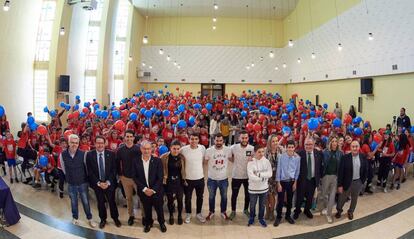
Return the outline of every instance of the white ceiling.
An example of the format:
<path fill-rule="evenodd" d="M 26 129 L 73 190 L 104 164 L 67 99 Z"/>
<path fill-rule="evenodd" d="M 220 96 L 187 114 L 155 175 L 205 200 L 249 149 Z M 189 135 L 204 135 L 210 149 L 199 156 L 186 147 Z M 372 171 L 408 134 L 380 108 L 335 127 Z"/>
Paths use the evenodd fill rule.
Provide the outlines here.
<path fill-rule="evenodd" d="M 249 15 L 250 18 L 281 19 L 287 16 L 295 7 L 298 1 L 299 0 L 132 0 L 135 7 L 144 15 L 159 17 L 177 16 L 206 17 L 216 16 L 217 17 L 247 17 L 247 9 L 246 5 L 248 5 Z M 213 7 L 214 3 L 218 4 L 218 9 L 215 11 Z M 184 5 L 180 8 L 180 4 Z"/>

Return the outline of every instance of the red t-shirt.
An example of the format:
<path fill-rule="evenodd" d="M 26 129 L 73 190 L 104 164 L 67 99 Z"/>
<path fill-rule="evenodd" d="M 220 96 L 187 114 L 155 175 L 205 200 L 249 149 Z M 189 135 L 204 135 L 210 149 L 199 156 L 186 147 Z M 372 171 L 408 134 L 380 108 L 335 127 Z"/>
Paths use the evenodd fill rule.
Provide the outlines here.
<path fill-rule="evenodd" d="M 171 129 L 164 128 L 162 131 L 162 137 L 163 137 L 165 142 L 170 143 L 172 140 L 174 136 L 174 131 Z"/>
<path fill-rule="evenodd" d="M 16 153 L 16 144 L 14 140 L 12 139 L 5 139 L 3 143 L 4 145 L 4 150 L 6 157 L 6 159 L 15 159 Z"/>
<path fill-rule="evenodd" d="M 114 151 L 115 151 L 119 148 L 117 147 L 123 142 L 119 139 L 115 139 L 109 138 L 108 141 L 107 149 Z"/>
<path fill-rule="evenodd" d="M 404 150 L 397 152 L 394 162 L 399 164 L 402 165 L 407 161 L 410 150 L 409 146 L 407 146 Z"/>
<path fill-rule="evenodd" d="M 360 148 L 360 152 L 366 156 L 367 160 L 372 160 L 372 158 L 368 157 L 368 155 L 371 151 L 370 146 L 367 144 L 362 144 L 364 145 Z"/>
<path fill-rule="evenodd" d="M 80 150 L 85 152 L 90 151 L 90 147 L 89 143 L 84 143 L 86 144 L 80 144 L 79 148 Z"/>
<path fill-rule="evenodd" d="M 207 133 L 201 133 L 200 136 L 200 144 L 206 147 L 207 148 L 209 144 L 209 137 Z"/>
<path fill-rule="evenodd" d="M 17 147 L 18 145 L 18 147 L 23 149 L 26 148 L 27 144 L 27 143 L 29 136 L 28 132 L 22 132 L 21 135 L 20 139 L 18 141 Z"/>

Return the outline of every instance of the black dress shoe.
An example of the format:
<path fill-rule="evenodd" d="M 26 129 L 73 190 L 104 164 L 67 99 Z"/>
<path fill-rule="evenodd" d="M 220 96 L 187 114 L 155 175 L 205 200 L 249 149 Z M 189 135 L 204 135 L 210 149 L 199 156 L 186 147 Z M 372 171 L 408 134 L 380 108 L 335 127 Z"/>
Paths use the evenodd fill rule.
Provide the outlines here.
<path fill-rule="evenodd" d="M 306 216 L 307 217 L 310 219 L 314 218 L 313 217 L 313 213 L 312 215 L 311 211 L 304 211 L 304 213 Z"/>
<path fill-rule="evenodd" d="M 339 219 L 340 217 L 341 219 L 341 212 L 338 211 L 335 215 L 335 218 Z"/>
<path fill-rule="evenodd" d="M 130 216 L 128 220 L 128 225 L 131 226 L 134 224 L 134 219 L 136 219 L 132 216 Z"/>
<path fill-rule="evenodd" d="M 295 221 L 289 216 L 290 217 L 286 217 L 285 219 L 288 223 L 293 224 L 295 224 Z"/>
<path fill-rule="evenodd" d="M 116 226 L 117 227 L 121 227 L 121 221 L 120 223 L 119 219 L 115 219 L 114 222 Z"/>
<path fill-rule="evenodd" d="M 349 220 L 353 220 L 353 213 L 352 212 L 348 212 L 348 218 Z"/>
<path fill-rule="evenodd" d="M 101 222 L 99 224 L 99 228 L 102 229 L 105 227 L 106 223 L 106 221 L 105 220 L 101 220 Z"/>
<path fill-rule="evenodd" d="M 145 217 L 142 217 L 142 225 L 145 226 Z"/>
<path fill-rule="evenodd" d="M 177 219 L 177 223 L 178 225 L 182 225 L 183 224 L 183 220 L 181 215 L 179 215 Z"/>
<path fill-rule="evenodd" d="M 295 212 L 293 216 L 293 219 L 296 220 L 298 219 L 299 215 L 299 213 Z"/>
<path fill-rule="evenodd" d="M 150 231 L 151 227 L 150 225 L 146 225 L 144 228 L 144 232 L 147 233 Z"/>
<path fill-rule="evenodd" d="M 160 229 L 162 233 L 164 233 L 168 230 L 167 229 L 164 223 L 160 224 Z"/>
<path fill-rule="evenodd" d="M 274 227 L 276 227 L 280 224 L 281 220 L 280 218 L 276 218 L 275 222 L 273 224 Z"/>
<path fill-rule="evenodd" d="M 174 224 L 174 219 L 172 215 L 169 217 L 169 224 L 172 225 Z"/>

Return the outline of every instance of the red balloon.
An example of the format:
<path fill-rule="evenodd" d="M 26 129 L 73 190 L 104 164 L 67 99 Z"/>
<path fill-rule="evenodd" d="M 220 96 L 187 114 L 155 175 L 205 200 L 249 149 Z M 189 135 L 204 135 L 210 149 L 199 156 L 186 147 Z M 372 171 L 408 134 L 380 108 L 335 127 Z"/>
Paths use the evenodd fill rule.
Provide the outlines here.
<path fill-rule="evenodd" d="M 254 127 L 253 124 L 249 123 L 247 123 L 246 126 L 246 128 L 248 131 L 252 131 Z"/>
<path fill-rule="evenodd" d="M 123 131 L 125 128 L 125 123 L 121 120 L 117 120 L 114 125 L 114 128 L 119 131 Z"/>
<path fill-rule="evenodd" d="M 90 119 L 91 118 L 96 118 L 96 114 L 92 112 L 89 114 Z"/>
<path fill-rule="evenodd" d="M 67 117 L 69 119 L 73 119 L 74 118 L 74 114 L 73 113 L 69 113 Z"/>
<path fill-rule="evenodd" d="M 89 112 L 89 109 L 85 107 L 85 108 L 82 109 L 82 112 L 86 114 L 90 113 Z"/>
<path fill-rule="evenodd" d="M 254 126 L 254 130 L 257 131 L 261 131 L 262 128 L 260 124 L 256 123 Z"/>
<path fill-rule="evenodd" d="M 300 111 L 303 111 L 304 109 L 303 105 L 300 104 L 298 107 L 299 112 Z"/>
<path fill-rule="evenodd" d="M 174 124 L 176 124 L 178 121 L 177 117 L 173 116 L 172 118 L 171 116 L 171 122 Z"/>
<path fill-rule="evenodd" d="M 373 138 L 375 142 L 379 144 L 380 143 L 382 142 L 383 138 L 380 134 L 375 134 Z"/>
<path fill-rule="evenodd" d="M 345 114 L 344 120 L 343 120 L 345 124 L 350 124 L 352 122 L 352 118 L 349 114 Z"/>
<path fill-rule="evenodd" d="M 78 112 L 80 111 L 76 111 L 72 113 L 74 118 L 79 118 L 80 113 Z"/>
<path fill-rule="evenodd" d="M 262 122 L 266 119 L 266 116 L 262 114 L 259 116 L 259 121 Z"/>
<path fill-rule="evenodd" d="M 66 130 L 64 133 L 64 137 L 67 141 L 69 137 L 69 136 L 74 133 L 73 132 L 72 130 Z"/>
<path fill-rule="evenodd" d="M 150 107 L 151 105 L 151 108 L 154 104 L 155 103 L 153 99 L 149 99 L 151 100 L 147 100 L 149 101 L 147 102 Z"/>
<path fill-rule="evenodd" d="M 139 114 L 139 110 L 136 108 L 132 108 L 131 107 L 130 112 L 133 113 Z"/>
<path fill-rule="evenodd" d="M 127 117 L 129 113 L 128 110 L 122 110 L 121 113 L 122 117 Z"/>
<path fill-rule="evenodd" d="M 41 135 L 46 135 L 47 133 L 47 128 L 43 125 L 39 125 L 37 129 L 37 132 Z"/>
<path fill-rule="evenodd" d="M 201 110 L 202 114 L 207 115 L 208 114 L 208 110 L 205 108 L 204 108 Z"/>
<path fill-rule="evenodd" d="M 302 125 L 302 129 L 303 131 L 307 131 L 308 129 L 308 125 L 306 123 Z"/>

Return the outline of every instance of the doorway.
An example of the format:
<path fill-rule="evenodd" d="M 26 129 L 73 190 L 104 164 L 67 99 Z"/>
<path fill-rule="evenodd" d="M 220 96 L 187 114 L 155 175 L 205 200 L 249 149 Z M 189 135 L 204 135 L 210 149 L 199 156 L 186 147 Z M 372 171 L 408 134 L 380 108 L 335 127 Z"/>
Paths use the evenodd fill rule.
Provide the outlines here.
<path fill-rule="evenodd" d="M 209 96 L 213 98 L 213 97 L 224 96 L 225 88 L 225 84 L 201 84 L 201 95 L 204 96 Z"/>

